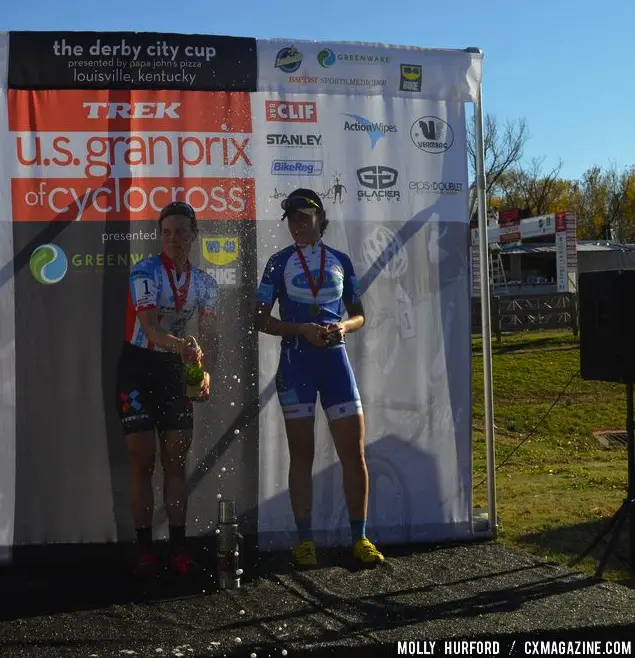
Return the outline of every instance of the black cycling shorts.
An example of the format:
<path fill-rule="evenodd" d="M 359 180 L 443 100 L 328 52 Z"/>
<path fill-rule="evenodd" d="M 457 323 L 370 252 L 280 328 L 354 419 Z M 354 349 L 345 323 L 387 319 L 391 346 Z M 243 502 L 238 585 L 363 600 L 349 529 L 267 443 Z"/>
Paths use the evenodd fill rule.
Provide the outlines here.
<path fill-rule="evenodd" d="M 155 430 L 188 430 L 193 428 L 193 411 L 192 402 L 186 395 L 185 368 L 179 355 L 152 351 L 125 342 L 117 366 L 117 406 L 124 434 Z"/>

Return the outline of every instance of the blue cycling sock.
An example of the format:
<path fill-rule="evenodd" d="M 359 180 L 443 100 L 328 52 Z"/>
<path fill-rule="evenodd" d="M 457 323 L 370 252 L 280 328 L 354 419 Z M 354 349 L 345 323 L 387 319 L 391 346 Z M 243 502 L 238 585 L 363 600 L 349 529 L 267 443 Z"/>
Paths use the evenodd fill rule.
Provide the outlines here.
<path fill-rule="evenodd" d="M 312 526 L 311 517 L 302 519 L 296 517 L 296 523 L 298 534 L 299 542 L 309 541 L 313 540 L 312 530 Z"/>
<path fill-rule="evenodd" d="M 350 522 L 351 534 L 353 542 L 366 537 L 366 520 L 352 520 L 351 518 Z"/>

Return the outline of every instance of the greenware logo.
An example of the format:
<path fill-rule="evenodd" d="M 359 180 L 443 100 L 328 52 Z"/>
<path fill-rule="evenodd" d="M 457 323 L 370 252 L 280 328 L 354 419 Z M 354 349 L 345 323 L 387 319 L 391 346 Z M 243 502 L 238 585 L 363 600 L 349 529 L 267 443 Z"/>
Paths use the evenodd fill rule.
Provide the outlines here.
<path fill-rule="evenodd" d="M 68 260 L 63 250 L 59 247 L 53 244 L 44 244 L 36 248 L 32 253 L 30 259 L 30 269 L 33 276 L 39 283 L 49 285 L 55 284 L 62 280 L 66 274 L 68 269 Z"/>

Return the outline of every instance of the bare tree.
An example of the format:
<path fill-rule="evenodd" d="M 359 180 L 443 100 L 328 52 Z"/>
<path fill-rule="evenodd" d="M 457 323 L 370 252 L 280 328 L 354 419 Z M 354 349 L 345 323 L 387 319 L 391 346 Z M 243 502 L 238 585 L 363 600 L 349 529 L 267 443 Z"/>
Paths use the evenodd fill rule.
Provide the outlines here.
<path fill-rule="evenodd" d="M 601 167 L 597 166 L 592 167 L 583 174 L 579 187 L 579 213 L 580 223 L 584 230 L 585 237 L 606 240 L 616 239 L 621 241 L 634 239 L 633 223 L 627 210 L 629 202 L 628 191 L 634 173 L 632 169 L 619 172 L 614 164 L 603 171 Z"/>
<path fill-rule="evenodd" d="M 561 161 L 549 171 L 545 172 L 543 168 L 545 157 L 541 158 L 533 158 L 527 166 L 520 166 L 505 173 L 499 178 L 498 186 L 505 200 L 505 205 L 511 208 L 529 208 L 533 216 L 542 215 L 549 212 L 557 198 L 562 195 L 563 184 L 559 177 L 563 162 Z"/>
<path fill-rule="evenodd" d="M 503 125 L 499 124 L 497 120 L 493 115 L 487 114 L 484 119 L 483 133 L 483 143 L 485 159 L 486 195 L 489 196 L 503 174 L 515 166 L 522 158 L 525 146 L 529 136 L 526 120 L 522 118 L 508 121 Z M 473 181 L 476 176 L 476 144 L 474 122 L 470 122 L 468 126 L 468 134 L 467 145 L 469 158 L 470 174 Z M 473 217 L 476 207 L 477 198 L 475 185 L 472 185 L 470 200 L 470 217 Z"/>

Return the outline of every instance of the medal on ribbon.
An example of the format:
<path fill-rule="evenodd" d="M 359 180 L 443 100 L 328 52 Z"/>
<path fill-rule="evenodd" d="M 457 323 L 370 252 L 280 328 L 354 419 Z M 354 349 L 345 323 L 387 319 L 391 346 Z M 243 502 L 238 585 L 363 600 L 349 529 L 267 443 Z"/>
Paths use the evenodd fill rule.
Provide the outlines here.
<path fill-rule="evenodd" d="M 317 297 L 324 281 L 325 268 L 326 252 L 324 244 L 321 242 L 320 269 L 319 279 L 317 284 L 317 286 L 312 277 L 307 262 L 303 253 L 296 245 L 296 252 L 301 263 L 306 277 L 315 301 L 310 307 L 309 311 L 311 315 L 317 317 L 321 312 L 321 308 L 317 301 Z"/>
<path fill-rule="evenodd" d="M 165 254 L 161 254 L 161 259 L 166 270 L 169 283 L 173 293 L 175 309 L 178 314 L 181 309 L 184 305 L 188 296 L 191 277 L 191 267 L 189 261 L 185 264 L 185 273 L 186 275 L 184 284 L 180 289 L 176 289 L 175 272 L 173 269 L 173 265 Z"/>

